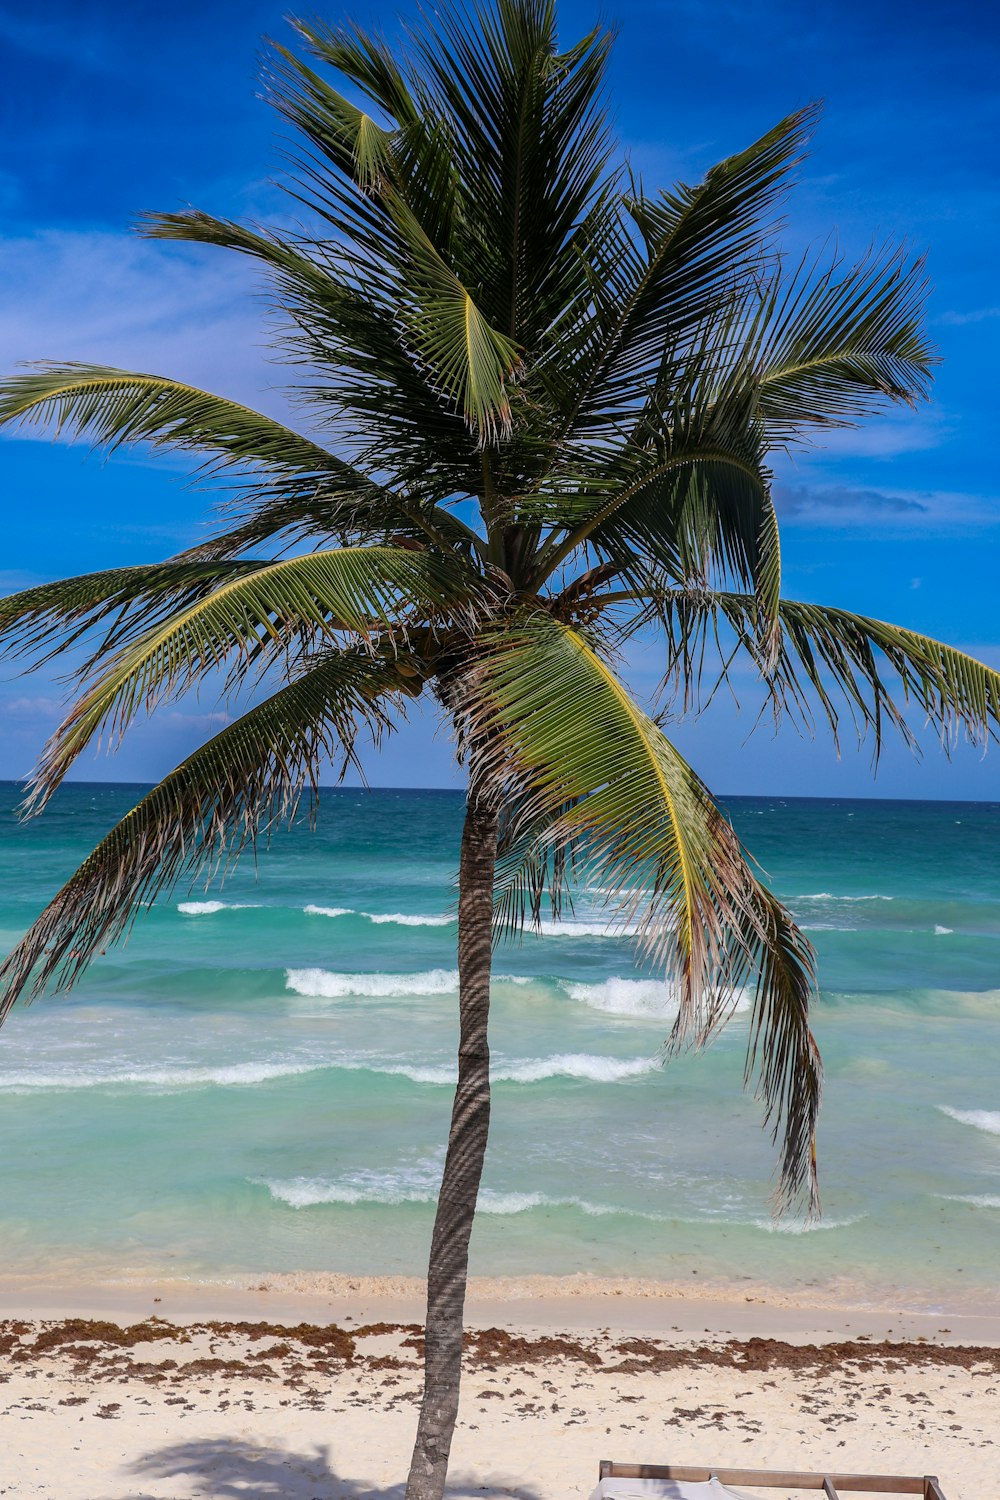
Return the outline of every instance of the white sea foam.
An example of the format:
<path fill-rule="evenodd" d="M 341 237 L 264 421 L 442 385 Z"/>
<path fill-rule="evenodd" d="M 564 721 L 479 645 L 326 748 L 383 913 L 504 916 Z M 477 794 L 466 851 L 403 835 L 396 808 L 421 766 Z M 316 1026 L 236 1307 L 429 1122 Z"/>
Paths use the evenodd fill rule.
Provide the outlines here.
<path fill-rule="evenodd" d="M 404 1077 L 418 1084 L 452 1086 L 457 1082 L 457 1069 L 449 1064 L 423 1066 L 404 1063 L 395 1064 L 389 1063 L 384 1064 L 373 1061 L 362 1063 L 348 1063 L 343 1065 L 350 1070 L 363 1069 L 390 1076 Z"/>
<path fill-rule="evenodd" d="M 337 918 L 349 915 L 357 915 L 376 925 L 390 924 L 408 927 L 441 927 L 451 925 L 455 919 L 446 916 L 394 913 L 378 913 L 356 912 L 353 908 L 330 907 L 314 904 L 309 904 L 303 908 L 305 914 L 323 916 L 329 918 Z"/>
<path fill-rule="evenodd" d="M 660 1065 L 655 1058 L 617 1058 L 588 1054 L 556 1054 L 551 1056 L 517 1062 L 498 1062 L 492 1070 L 493 1080 L 499 1082 L 531 1083 L 561 1077 L 599 1082 L 613 1082 L 644 1075 L 658 1070 Z"/>
<path fill-rule="evenodd" d="M 18 1071 L 0 1074 L 0 1090 L 17 1093 L 51 1090 L 71 1090 L 128 1087 L 141 1087 L 165 1090 L 212 1086 L 246 1086 L 314 1071 L 328 1065 L 320 1062 L 250 1062 L 215 1067 L 139 1068 L 122 1067 L 96 1071 L 81 1070 L 49 1072 Z"/>
<path fill-rule="evenodd" d="M 581 937 L 620 938 L 637 935 L 638 928 L 621 922 L 598 921 L 573 918 L 559 921 L 543 920 L 537 925 L 532 924 L 528 930 L 539 932 L 544 936 L 577 938 Z"/>
<path fill-rule="evenodd" d="M 602 982 L 592 983 L 560 980 L 559 985 L 569 998 L 586 1004 L 594 1009 L 615 1014 L 672 1018 L 677 1014 L 678 1002 L 676 990 L 661 981 L 649 980 L 635 980 L 614 976 Z"/>
<path fill-rule="evenodd" d="M 362 1169 L 335 1180 L 302 1176 L 288 1179 L 259 1179 L 275 1200 L 295 1209 L 334 1204 L 353 1206 L 367 1204 L 378 1205 L 429 1204 L 436 1201 L 442 1172 L 438 1163 L 427 1161 L 386 1173 Z M 554 1196 L 538 1191 L 505 1191 L 481 1188 L 476 1210 L 487 1215 L 510 1216 L 537 1210 L 571 1209 L 591 1217 L 615 1217 L 667 1224 L 675 1216 L 627 1206 L 602 1203 L 575 1196 Z M 741 1227 L 794 1235 L 844 1228 L 860 1221 L 856 1218 L 817 1221 L 787 1220 L 726 1220 Z M 685 1223 L 704 1223 L 709 1221 L 686 1218 Z"/>
<path fill-rule="evenodd" d="M 211 915 L 224 910 L 236 910 L 259 909 L 260 903 L 228 903 L 216 900 L 182 902 L 178 904 L 177 909 L 179 913 L 192 916 Z"/>
<path fill-rule="evenodd" d="M 429 1204 L 436 1200 L 440 1182 L 440 1168 L 425 1163 L 392 1172 L 356 1171 L 338 1180 L 302 1177 L 262 1180 L 274 1199 L 296 1209 L 331 1204 L 355 1205 L 366 1204 L 397 1206 L 404 1204 Z M 538 1209 L 572 1208 L 594 1217 L 620 1216 L 666 1223 L 667 1216 L 640 1210 L 595 1203 L 575 1197 L 553 1197 L 537 1191 L 501 1191 L 487 1188 L 480 1191 L 477 1207 L 480 1213 L 509 1216 Z"/>
<path fill-rule="evenodd" d="M 427 1168 L 419 1167 L 390 1174 L 360 1169 L 337 1181 L 301 1176 L 289 1179 L 262 1179 L 274 1199 L 296 1209 L 324 1204 L 338 1203 L 350 1205 L 365 1203 L 396 1205 L 407 1203 L 430 1203 L 436 1198 L 440 1179 L 440 1169 L 432 1173 Z"/>
<path fill-rule="evenodd" d="M 616 1082 L 657 1071 L 660 1065 L 655 1058 L 618 1058 L 589 1054 L 556 1054 L 545 1057 L 521 1059 L 495 1058 L 490 1072 L 493 1083 L 531 1084 L 561 1078 L 598 1082 Z M 330 1064 L 347 1071 L 368 1071 L 384 1075 L 404 1077 L 418 1084 L 454 1086 L 457 1075 L 454 1064 L 420 1064 L 386 1061 L 374 1056 L 356 1054 L 352 1057 L 338 1059 Z"/>
<path fill-rule="evenodd" d="M 857 927 L 829 923 L 815 922 L 813 923 L 803 923 L 799 924 L 802 931 L 807 932 L 824 931 L 847 932 L 855 932 L 859 930 Z"/>
<path fill-rule="evenodd" d="M 438 927 L 451 925 L 457 919 L 447 916 L 439 916 L 396 914 L 378 914 L 364 913 L 368 920 L 375 924 L 393 924 L 408 927 L 417 927 L 421 926 Z"/>
<path fill-rule="evenodd" d="M 636 980 L 613 976 L 603 982 L 592 983 L 560 980 L 559 985 L 569 998 L 586 1004 L 595 1009 L 613 1014 L 672 1019 L 677 1015 L 678 997 L 676 988 L 661 981 L 651 980 Z M 736 998 L 734 1010 L 745 1011 L 750 1006 L 750 996 L 742 990 Z"/>
<path fill-rule="evenodd" d="M 974 1195 L 940 1194 L 939 1197 L 948 1201 L 963 1203 L 975 1207 L 1000 1208 L 1000 1196 L 994 1195 Z"/>
<path fill-rule="evenodd" d="M 757 1219 L 749 1221 L 752 1226 L 768 1233 L 799 1235 L 816 1232 L 846 1228 L 860 1222 L 866 1215 L 858 1215 L 840 1219 L 827 1218 L 810 1220 L 796 1219 Z"/>
<path fill-rule="evenodd" d="M 592 1202 L 578 1197 L 554 1197 L 538 1192 L 501 1192 L 494 1190 L 481 1190 L 477 1204 L 477 1211 L 497 1215 L 507 1216 L 542 1208 L 568 1208 L 575 1209 L 591 1217 L 604 1217 L 619 1216 L 657 1222 L 668 1222 L 667 1216 L 641 1210 Z"/>
<path fill-rule="evenodd" d="M 960 1123 L 968 1125 L 990 1134 L 1000 1135 L 1000 1111 L 976 1110 L 961 1110 L 942 1105 L 938 1107 L 941 1112 Z"/>
<path fill-rule="evenodd" d="M 790 898 L 793 904 L 797 901 L 825 901 L 848 902 L 875 901 L 893 901 L 894 897 L 882 894 L 846 895 L 837 895 L 827 892 L 820 892 L 816 893 L 805 894 Z"/>
<path fill-rule="evenodd" d="M 302 996 L 326 999 L 339 999 L 352 997 L 395 998 L 452 994 L 458 991 L 458 971 L 441 969 L 409 974 L 363 973 L 337 973 L 318 968 L 286 970 L 286 989 Z"/>
<path fill-rule="evenodd" d="M 937 924 L 935 924 L 934 931 L 935 935 L 947 935 L 952 934 L 953 930 L 949 927 Z"/>
<path fill-rule="evenodd" d="M 457 994 L 459 982 L 458 970 L 438 969 L 414 973 L 343 973 L 316 968 L 285 970 L 286 989 L 300 996 L 317 999 L 370 998 L 399 998 Z M 496 974 L 492 980 L 493 986 L 506 985 L 524 987 L 537 982 L 532 976 Z"/>

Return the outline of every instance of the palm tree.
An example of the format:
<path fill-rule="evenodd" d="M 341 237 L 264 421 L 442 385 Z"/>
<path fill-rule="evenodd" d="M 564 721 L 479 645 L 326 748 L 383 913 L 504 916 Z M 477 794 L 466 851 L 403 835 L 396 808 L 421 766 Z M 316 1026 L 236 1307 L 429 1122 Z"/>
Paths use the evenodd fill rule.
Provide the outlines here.
<path fill-rule="evenodd" d="M 451 725 L 469 779 L 459 876 L 460 1068 L 429 1264 L 424 1395 L 408 1488 L 409 1500 L 440 1500 L 458 1401 L 468 1249 L 491 1109 L 487 1028 L 492 938 L 558 908 L 581 879 L 607 890 L 608 917 L 637 931 L 639 948 L 676 987 L 679 1010 L 667 1047 L 704 1043 L 726 1019 L 743 984 L 754 990 L 746 1071 L 780 1146 L 780 1200 L 816 1199 L 814 1147 L 821 1069 L 808 1021 L 814 954 L 784 908 L 759 880 L 721 809 L 615 668 L 619 652 L 641 631 L 660 630 L 666 709 L 695 704 L 712 662 L 747 655 L 775 708 L 837 727 L 841 700 L 862 732 L 909 731 L 900 702 L 911 700 L 947 739 L 958 729 L 982 740 L 1000 723 L 1000 676 L 917 633 L 782 596 L 779 536 L 767 464 L 769 452 L 926 392 L 932 355 L 921 331 L 922 269 L 889 247 L 852 266 L 805 263 L 789 272 L 774 244 L 774 214 L 814 120 L 810 109 L 791 116 L 694 185 L 652 194 L 616 162 L 602 97 L 610 34 L 599 28 L 560 53 L 553 0 L 496 0 L 424 23 L 399 55 L 359 29 L 296 23 L 307 54 L 348 81 L 349 98 L 299 56 L 274 46 L 268 82 L 275 106 L 305 142 L 291 190 L 312 228 L 254 229 L 194 211 L 146 217 L 145 234 L 225 247 L 255 259 L 273 283 L 286 354 L 301 366 L 302 431 L 173 379 L 79 364 L 41 365 L 0 385 L 0 422 L 48 425 L 110 447 L 142 442 L 195 455 L 227 493 L 211 539 L 158 565 L 120 568 L 32 588 L 0 604 L 0 632 L 10 652 L 35 662 L 86 645 L 76 701 L 42 753 L 26 806 L 36 813 L 97 735 L 121 736 L 133 720 L 205 679 L 252 698 L 246 712 L 188 757 L 119 822 L 61 890 L 0 967 L 0 1020 L 16 999 L 71 986 L 94 954 L 126 933 L 142 906 L 179 879 L 217 870 L 316 789 L 329 756 L 348 764 L 426 691 Z"/>

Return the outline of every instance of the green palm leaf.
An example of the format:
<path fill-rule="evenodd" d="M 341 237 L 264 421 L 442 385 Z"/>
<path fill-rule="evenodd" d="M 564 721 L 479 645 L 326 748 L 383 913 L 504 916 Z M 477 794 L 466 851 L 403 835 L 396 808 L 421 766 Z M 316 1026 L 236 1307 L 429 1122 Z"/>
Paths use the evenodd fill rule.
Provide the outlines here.
<path fill-rule="evenodd" d="M 49 987 L 69 989 L 95 954 L 127 933 L 140 910 L 185 875 L 191 878 L 232 866 L 245 846 L 282 819 L 291 820 L 304 788 L 315 801 L 320 767 L 326 757 L 352 758 L 358 733 L 367 729 L 376 741 L 389 724 L 388 707 L 399 696 L 402 681 L 393 662 L 351 651 L 328 659 L 247 712 L 190 755 L 112 829 L 50 903 L 0 967 L 0 1022 L 18 996 L 33 999 Z"/>
<path fill-rule="evenodd" d="M 837 740 L 843 711 L 849 714 L 860 741 L 871 731 L 878 756 L 888 727 L 899 733 L 912 749 L 918 746 L 906 712 L 913 704 L 924 721 L 938 733 L 947 751 L 961 734 L 974 746 L 1000 739 L 1000 673 L 961 651 L 917 631 L 834 607 L 782 599 L 778 607 L 779 638 L 776 653 L 766 658 L 760 648 L 758 603 L 752 596 L 737 593 L 664 589 L 658 592 L 626 591 L 604 595 L 603 608 L 643 601 L 646 607 L 620 628 L 619 640 L 628 638 L 655 618 L 665 627 L 669 658 L 668 676 L 677 679 L 686 696 L 695 702 L 710 650 L 731 661 L 733 642 L 751 655 L 778 711 L 787 711 L 810 731 L 815 726 L 814 703 Z M 593 608 L 602 608 L 601 596 L 595 597 Z"/>
<path fill-rule="evenodd" d="M 377 471 L 393 470 L 397 485 L 441 501 L 468 488 L 473 475 L 481 473 L 481 464 L 462 412 L 443 399 L 401 329 L 402 311 L 426 302 L 426 278 L 407 294 L 415 275 L 412 253 L 389 216 L 363 195 L 365 224 L 355 226 L 354 245 L 343 244 L 345 225 L 337 214 L 337 239 L 320 241 L 252 230 L 198 211 L 144 216 L 140 229 L 149 237 L 208 244 L 237 251 L 258 260 L 274 280 L 281 309 L 292 325 L 286 341 L 294 357 L 322 372 L 322 382 L 311 385 L 306 393 L 314 415 L 356 449 L 361 432 L 366 438 L 359 462 Z M 457 300 L 453 282 L 445 290 Z"/>
<path fill-rule="evenodd" d="M 784 1134 L 783 1191 L 814 1190 L 813 1135 L 821 1085 L 817 1057 L 807 1022 L 813 978 L 813 953 L 780 904 L 758 883 L 734 832 L 696 775 L 581 634 L 538 612 L 494 641 L 486 637 L 485 652 L 458 696 L 466 701 L 464 735 L 496 796 L 516 804 L 502 888 L 517 893 L 519 881 L 532 879 L 544 861 L 573 854 L 586 881 L 612 892 L 608 910 L 677 986 L 678 1010 L 670 1045 L 705 1042 L 731 1011 L 744 985 L 754 982 L 755 995 L 748 1069 L 764 1059 L 758 1082 L 769 1115 Z M 500 905 L 501 918 L 514 910 L 510 899 Z"/>
<path fill-rule="evenodd" d="M 675 391 L 670 409 L 647 419 L 630 444 L 609 459 L 575 503 L 531 497 L 521 513 L 559 518 L 542 549 L 543 573 L 551 577 L 579 549 L 592 548 L 638 587 L 651 574 L 696 587 L 754 587 L 770 633 L 780 591 L 780 546 L 753 383 L 735 379 L 713 366 L 713 351 L 706 347 L 691 363 L 686 385 Z"/>
<path fill-rule="evenodd" d="M 23 425 L 53 426 L 57 434 L 67 431 L 113 449 L 137 441 L 210 454 L 226 463 L 256 466 L 298 477 L 335 474 L 343 479 L 348 467 L 317 444 L 250 408 L 167 378 L 82 363 L 45 363 L 22 375 L 10 377 L 0 383 L 0 425 L 19 422 Z"/>
<path fill-rule="evenodd" d="M 334 89 L 300 59 L 283 47 L 274 45 L 274 54 L 281 61 L 273 67 L 274 80 L 283 86 L 274 93 L 280 112 L 314 145 L 343 171 L 351 175 L 362 192 L 377 191 L 385 179 L 393 174 L 393 133 Z M 299 22 L 296 29 L 316 48 L 318 34 Z"/>
<path fill-rule="evenodd" d="M 100 623 L 106 627 L 98 652 L 102 655 L 138 632 L 147 632 L 160 619 L 199 600 L 221 584 L 256 571 L 266 565 L 258 561 L 224 562 L 172 562 L 112 569 L 42 584 L 0 599 L 0 654 L 13 657 L 36 656 L 35 666 L 53 659 Z"/>
<path fill-rule="evenodd" d="M 423 553 L 385 547 L 320 552 L 283 561 L 231 579 L 112 654 L 46 746 L 33 779 L 30 806 L 40 806 L 63 779 L 70 766 L 103 727 L 119 738 L 140 710 L 148 710 L 236 656 L 236 681 L 252 666 L 265 667 L 272 656 L 292 662 L 342 633 L 373 645 L 379 634 L 421 625 L 463 604 L 468 591 L 459 571 Z"/>
<path fill-rule="evenodd" d="M 904 252 L 890 246 L 871 254 L 841 275 L 836 265 L 818 274 L 805 260 L 792 278 L 777 277 L 768 296 L 762 299 L 748 353 L 760 375 L 759 410 L 773 442 L 788 442 L 805 428 L 850 425 L 871 412 L 873 398 L 913 403 L 927 394 L 933 350 L 922 328 L 923 306 L 928 290 L 922 261 L 908 262 Z"/>
<path fill-rule="evenodd" d="M 698 187 L 682 185 L 651 200 L 639 190 L 626 203 L 637 237 L 624 224 L 615 232 L 604 223 L 591 288 L 592 310 L 582 317 L 572 334 L 563 326 L 550 352 L 556 381 L 568 364 L 579 382 L 570 429 L 592 434 L 633 418 L 650 391 L 666 385 L 684 359 L 686 341 L 698 337 L 705 326 L 727 312 L 758 268 L 761 249 L 768 236 L 767 218 L 784 189 L 815 121 L 812 108 L 790 115 L 750 147 L 713 167 Z M 580 349 L 575 361 L 569 351 Z"/>
<path fill-rule="evenodd" d="M 401 315 L 418 356 L 433 386 L 449 401 L 459 406 L 471 428 L 487 443 L 509 435 L 511 427 L 509 381 L 521 362 L 516 343 L 493 327 L 453 269 L 435 247 L 406 203 L 394 194 L 386 194 L 393 220 L 409 251 L 410 261 L 401 290 Z"/>
<path fill-rule="evenodd" d="M 976 745 L 1000 738 L 1000 673 L 967 654 L 923 634 L 896 625 L 838 609 L 786 600 L 781 605 L 782 650 L 768 679 L 786 707 L 807 711 L 807 691 L 814 692 L 835 736 L 838 728 L 838 715 L 831 688 L 846 701 L 859 732 L 873 731 L 877 754 L 886 724 L 899 731 L 912 746 L 915 742 L 905 716 L 905 706 L 912 702 L 927 722 L 939 733 L 946 751 L 960 734 Z M 735 601 L 726 607 L 734 624 L 740 623 L 743 612 Z"/>

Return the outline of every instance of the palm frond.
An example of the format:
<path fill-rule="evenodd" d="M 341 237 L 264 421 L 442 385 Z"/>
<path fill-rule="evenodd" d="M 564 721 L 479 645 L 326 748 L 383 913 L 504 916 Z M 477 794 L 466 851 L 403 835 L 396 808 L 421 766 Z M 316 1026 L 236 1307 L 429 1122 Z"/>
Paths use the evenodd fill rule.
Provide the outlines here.
<path fill-rule="evenodd" d="M 162 617 L 199 600 L 222 584 L 260 569 L 265 563 L 249 561 L 171 562 L 112 569 L 42 584 L 0 599 L 0 655 L 17 658 L 38 657 L 37 664 L 51 659 L 102 623 L 106 631 L 98 650 L 101 654 L 114 648 L 136 633 L 149 631 Z"/>
<path fill-rule="evenodd" d="M 364 433 L 364 447 L 357 461 L 372 470 L 394 474 L 394 489 L 404 488 L 426 498 L 444 500 L 458 491 L 473 492 L 481 464 L 460 404 L 442 400 L 414 349 L 403 336 L 402 311 L 420 304 L 422 295 L 405 291 L 415 275 L 412 254 L 389 215 L 365 198 L 366 212 L 374 217 L 374 224 L 349 234 L 338 218 L 336 237 L 322 241 L 256 230 L 197 211 L 144 216 L 141 229 L 149 237 L 216 245 L 258 260 L 274 282 L 279 308 L 292 327 L 281 336 L 290 356 L 322 373 L 300 393 L 315 419 L 355 451 Z M 417 277 L 425 298 L 427 285 Z"/>
<path fill-rule="evenodd" d="M 915 750 L 918 745 L 906 711 L 912 706 L 923 721 L 937 732 L 947 752 L 961 736 L 979 747 L 1000 738 L 1000 673 L 969 655 L 917 631 L 834 607 L 782 599 L 776 611 L 780 633 L 776 652 L 769 657 L 761 651 L 758 602 L 747 594 L 666 588 L 656 593 L 625 592 L 607 600 L 608 606 L 630 600 L 646 606 L 621 628 L 622 640 L 655 618 L 666 630 L 669 658 L 668 677 L 678 682 L 689 701 L 696 703 L 709 652 L 729 661 L 733 643 L 749 652 L 778 712 L 786 712 L 810 732 L 815 726 L 815 707 L 838 742 L 842 715 L 846 710 L 860 743 L 871 732 L 877 758 L 890 728 Z M 598 594 L 592 603 L 595 610 L 602 605 Z"/>
<path fill-rule="evenodd" d="M 559 51 L 556 8 L 550 0 L 515 3 L 499 0 L 496 6 L 442 11 L 418 46 L 432 109 L 445 120 L 460 186 L 462 214 L 457 217 L 452 243 L 456 268 L 467 285 L 481 287 L 483 311 L 493 324 L 524 348 L 537 349 L 569 301 L 586 296 L 588 285 L 582 255 L 582 233 L 607 187 L 611 139 L 602 99 L 611 36 L 599 26 L 564 53 Z"/>
<path fill-rule="evenodd" d="M 521 361 L 515 342 L 492 326 L 466 287 L 435 247 L 405 203 L 390 195 L 394 222 L 405 240 L 411 257 L 411 268 L 403 292 L 405 301 L 400 315 L 432 385 L 450 402 L 457 405 L 483 444 L 509 436 L 511 421 L 509 383 Z"/>
<path fill-rule="evenodd" d="M 850 425 L 871 413 L 879 400 L 912 404 L 927 394 L 934 354 L 923 327 L 923 307 L 928 289 L 922 259 L 909 259 L 905 251 L 889 245 L 870 254 L 844 272 L 837 262 L 821 271 L 805 259 L 792 277 L 776 276 L 758 308 L 744 357 L 751 361 L 759 379 L 759 410 L 772 442 L 788 442 L 809 429 Z"/>
<path fill-rule="evenodd" d="M 279 92 L 272 87 L 272 95 L 281 113 L 336 166 L 351 177 L 363 192 L 377 190 L 385 178 L 393 173 L 393 132 L 332 88 L 301 59 L 282 46 L 274 44 L 275 58 L 281 60 L 272 65 L 272 77 L 283 84 Z M 316 33 L 299 22 L 296 30 L 316 48 Z"/>
<path fill-rule="evenodd" d="M 634 934 L 641 951 L 677 986 L 678 1010 L 669 1045 L 703 1044 L 730 1013 L 745 985 L 753 983 L 755 996 L 749 1072 L 760 1062 L 759 1088 L 777 1132 L 783 1132 L 782 1179 L 784 1193 L 815 1192 L 813 1139 L 819 1096 L 818 1061 L 808 1028 L 808 1005 L 813 982 L 813 952 L 780 904 L 759 884 L 730 825 L 700 780 L 580 632 L 537 612 L 493 641 L 486 635 L 483 653 L 464 684 L 464 735 L 479 768 L 502 801 L 512 790 L 518 818 L 508 834 L 510 850 L 537 872 L 543 860 L 573 855 L 590 884 L 615 893 L 606 899 L 611 918 Z M 500 872 L 509 892 L 533 877 L 513 860 Z M 509 920 L 516 897 L 500 905 Z"/>
<path fill-rule="evenodd" d="M 331 66 L 365 94 L 380 110 L 400 127 L 420 124 L 423 99 L 414 95 L 399 60 L 382 40 L 367 33 L 354 23 L 335 28 L 317 19 L 293 18 L 291 23 L 314 57 Z"/>
<path fill-rule="evenodd" d="M 376 741 L 391 722 L 389 711 L 402 683 L 393 662 L 350 650 L 325 662 L 288 684 L 200 747 L 139 802 L 94 849 L 0 966 L 0 1022 L 18 998 L 32 999 L 51 987 L 63 991 L 74 984 L 95 954 L 127 933 L 141 909 L 185 875 L 191 879 L 233 865 L 245 846 L 282 820 L 291 820 L 304 789 L 315 802 L 321 765 L 328 758 L 352 759 L 358 734 L 366 729 Z"/>
<path fill-rule="evenodd" d="M 767 221 L 801 155 L 815 120 L 814 108 L 793 113 L 747 149 L 714 166 L 699 186 L 680 185 L 652 200 L 638 187 L 627 205 L 637 236 L 623 223 L 615 233 L 607 223 L 597 243 L 591 291 L 592 310 L 581 317 L 572 335 L 564 325 L 550 353 L 558 382 L 560 361 L 573 369 L 578 386 L 567 430 L 593 435 L 636 417 L 648 392 L 667 388 L 683 362 L 686 342 L 727 311 L 760 273 L 762 256 L 772 227 Z"/>
<path fill-rule="evenodd" d="M 386 547 L 318 552 L 276 563 L 230 580 L 125 645 L 107 660 L 46 745 L 33 777 L 29 804 L 34 810 L 43 805 L 79 755 L 103 728 L 119 738 L 140 711 L 147 711 L 235 657 L 237 680 L 254 664 L 262 670 L 273 655 L 292 665 L 302 656 L 343 634 L 369 644 L 379 633 L 421 626 L 461 606 L 468 597 L 468 586 L 460 571 L 425 553 Z"/>
<path fill-rule="evenodd" d="M 650 569 L 693 587 L 754 587 L 764 611 L 773 611 L 780 585 L 780 553 L 762 432 L 756 418 L 756 393 L 752 382 L 728 377 L 709 339 L 692 356 L 684 382 L 673 392 L 669 408 L 649 412 L 630 439 L 602 464 L 592 461 L 589 481 L 569 500 L 558 494 L 551 508 L 544 493 L 522 502 L 521 514 L 547 519 L 552 527 L 541 552 L 543 576 L 549 576 L 585 546 L 618 566 L 624 576 L 636 581 Z"/>
<path fill-rule="evenodd" d="M 114 450 L 126 444 L 141 441 L 185 451 L 203 452 L 227 464 L 247 465 L 298 478 L 345 474 L 347 466 L 319 445 L 254 410 L 174 380 L 102 366 L 71 362 L 38 364 L 30 372 L 0 380 L 0 423 L 52 427 L 57 435 L 66 431 Z"/>

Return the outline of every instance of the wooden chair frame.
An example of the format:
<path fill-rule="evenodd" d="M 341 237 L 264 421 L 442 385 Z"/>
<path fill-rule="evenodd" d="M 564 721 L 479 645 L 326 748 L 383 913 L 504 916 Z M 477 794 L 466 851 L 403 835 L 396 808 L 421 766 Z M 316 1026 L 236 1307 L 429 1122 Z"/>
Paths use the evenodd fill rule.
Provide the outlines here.
<path fill-rule="evenodd" d="M 715 1476 L 721 1484 L 757 1488 L 786 1488 L 821 1491 L 827 1500 L 838 1500 L 841 1492 L 863 1492 L 871 1494 L 916 1495 L 925 1500 L 944 1500 L 937 1477 L 929 1475 L 917 1476 L 827 1473 L 799 1471 L 713 1468 L 694 1466 L 633 1464 L 602 1460 L 599 1469 L 599 1478 L 670 1479 L 681 1481 L 704 1482 Z"/>

